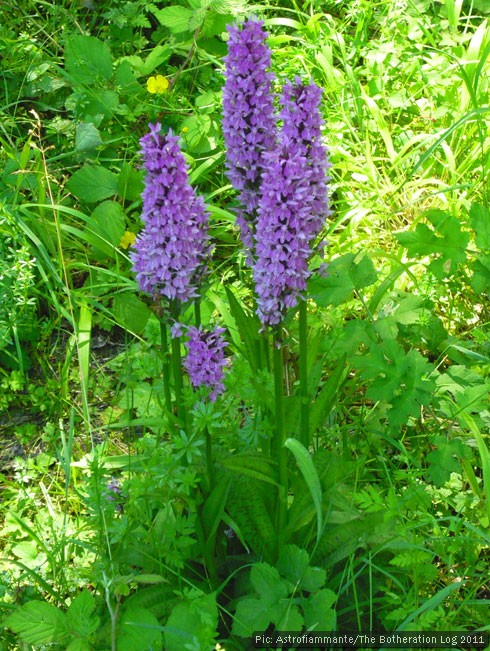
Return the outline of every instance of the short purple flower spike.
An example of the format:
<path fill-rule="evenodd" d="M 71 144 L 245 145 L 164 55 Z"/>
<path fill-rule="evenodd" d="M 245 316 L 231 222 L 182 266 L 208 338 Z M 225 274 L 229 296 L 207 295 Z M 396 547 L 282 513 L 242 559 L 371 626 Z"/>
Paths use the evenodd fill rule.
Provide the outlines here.
<path fill-rule="evenodd" d="M 257 222 L 254 273 L 259 317 L 263 324 L 273 326 L 280 324 L 288 308 L 294 307 L 303 296 L 308 278 L 308 261 L 311 254 L 311 245 L 320 232 L 329 213 L 328 204 L 326 171 L 329 166 L 326 150 L 321 141 L 321 117 L 319 111 L 321 91 L 314 83 L 303 85 L 298 78 L 294 84 L 287 84 L 283 90 L 281 118 L 283 122 L 277 150 L 267 155 Z"/>
<path fill-rule="evenodd" d="M 241 205 L 237 217 L 243 242 L 250 258 L 253 247 L 253 237 L 260 192 L 260 187 L 264 164 L 264 154 L 275 147 L 277 130 L 272 89 L 273 74 L 267 71 L 271 64 L 271 54 L 266 42 L 267 34 L 263 29 L 263 22 L 250 18 L 241 26 L 233 25 L 228 28 L 229 33 L 228 54 L 225 58 L 226 70 L 226 79 L 223 94 L 223 132 L 227 150 L 226 159 L 227 174 L 234 188 L 238 191 Z"/>
<path fill-rule="evenodd" d="M 149 125 L 150 131 L 140 140 L 146 172 L 142 217 L 144 228 L 137 238 L 134 246 L 135 250 L 131 257 L 136 278 L 141 290 L 154 296 L 160 294 L 171 300 L 185 302 L 198 296 L 200 280 L 206 268 L 206 260 L 211 250 L 208 232 L 208 214 L 205 209 L 203 197 L 197 196 L 189 182 L 186 163 L 178 144 L 178 137 L 170 133 L 161 136 L 161 124 Z"/>
<path fill-rule="evenodd" d="M 217 327 L 212 331 L 205 331 L 202 326 L 198 328 L 192 326 L 187 329 L 187 335 L 190 339 L 185 343 L 188 353 L 183 363 L 189 375 L 193 388 L 206 387 L 210 389 L 209 399 L 213 402 L 224 390 L 224 369 L 227 363 L 224 354 L 227 343 L 222 336 L 226 329 Z"/>

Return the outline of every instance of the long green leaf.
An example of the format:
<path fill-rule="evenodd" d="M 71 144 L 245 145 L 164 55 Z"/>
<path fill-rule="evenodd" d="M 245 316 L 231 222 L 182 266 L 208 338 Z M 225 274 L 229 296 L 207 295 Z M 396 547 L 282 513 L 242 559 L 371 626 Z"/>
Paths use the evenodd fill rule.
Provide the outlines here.
<path fill-rule="evenodd" d="M 320 480 L 312 459 L 309 453 L 303 445 L 297 439 L 289 438 L 284 443 L 286 448 L 290 450 L 293 454 L 310 492 L 315 508 L 317 516 L 317 543 L 320 539 L 323 527 L 322 498 L 322 490 Z"/>
<path fill-rule="evenodd" d="M 456 130 L 465 123 L 472 120 L 478 120 L 481 115 L 490 111 L 490 107 L 484 107 L 469 112 L 464 115 L 452 125 L 437 139 L 435 143 L 426 150 L 409 174 L 408 178 L 412 177 L 419 168 L 424 164 L 426 160 L 430 158 L 435 150 Z"/>
<path fill-rule="evenodd" d="M 463 411 L 460 415 L 468 426 L 476 441 L 481 459 L 483 480 L 483 486 L 488 519 L 490 523 L 490 452 L 477 425 L 474 420 L 470 415 Z"/>
<path fill-rule="evenodd" d="M 258 454 L 238 454 L 232 455 L 222 460 L 222 465 L 227 469 L 239 474 L 251 477 L 260 481 L 279 486 L 278 479 L 278 472 L 277 463 L 265 456 Z"/>
<path fill-rule="evenodd" d="M 465 581 L 459 581 L 450 584 L 439 590 L 436 594 L 425 601 L 421 606 L 408 616 L 396 630 L 399 631 L 404 631 L 409 624 L 417 617 L 421 614 L 425 612 L 434 610 L 438 606 L 447 598 L 450 593 L 462 587 L 465 583 Z"/>
<path fill-rule="evenodd" d="M 81 303 L 77 331 L 77 350 L 78 354 L 83 406 L 86 424 L 88 427 L 90 420 L 89 416 L 88 395 L 90 360 L 90 349 L 92 318 L 92 313 L 86 302 Z"/>
<path fill-rule="evenodd" d="M 230 478 L 222 478 L 216 485 L 204 503 L 201 514 L 204 531 L 208 539 L 215 534 L 223 515 L 231 482 Z"/>
<path fill-rule="evenodd" d="M 246 313 L 238 301 L 229 287 L 225 287 L 231 312 L 235 321 L 243 343 L 244 348 L 244 352 L 249 362 L 254 370 L 258 370 L 261 366 L 260 361 L 259 347 L 258 342 L 260 341 L 259 332 L 259 324 L 258 319 L 254 316 Z"/>
<path fill-rule="evenodd" d="M 316 397 L 310 409 L 310 435 L 314 434 L 322 424 L 332 409 L 334 405 L 339 388 L 347 373 L 348 369 L 345 364 L 346 358 L 344 354 L 338 361 L 336 366 L 329 378 L 327 379 L 319 393 Z"/>

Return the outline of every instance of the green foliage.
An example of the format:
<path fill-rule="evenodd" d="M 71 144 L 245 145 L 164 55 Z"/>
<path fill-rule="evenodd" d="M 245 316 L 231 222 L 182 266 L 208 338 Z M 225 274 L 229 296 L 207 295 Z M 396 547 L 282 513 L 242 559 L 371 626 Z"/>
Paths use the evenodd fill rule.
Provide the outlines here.
<path fill-rule="evenodd" d="M 376 401 L 382 401 L 389 405 L 388 420 L 392 427 L 397 428 L 408 422 L 408 418 L 418 416 L 421 406 L 429 403 L 435 388 L 435 383 L 430 377 L 432 367 L 417 350 L 412 349 L 407 354 L 395 340 L 386 340 L 381 348 L 378 343 L 372 342 L 368 354 L 355 360 L 355 364 L 361 371 L 361 378 L 367 381 L 372 380 L 368 390 L 366 396 Z"/>
<path fill-rule="evenodd" d="M 23 343 L 36 340 L 39 330 L 34 318 L 36 305 L 36 277 L 35 260 L 26 240 L 6 215 L 1 215 L 0 221 L 0 357 L 5 367 L 22 371 L 29 366 L 29 357 Z"/>
<path fill-rule="evenodd" d="M 94 37 L 85 35 L 72 35 L 66 40 L 65 47 L 65 68 L 70 77 L 77 82 L 84 85 L 88 85 L 97 84 L 101 81 L 110 79 L 113 71 L 113 62 L 110 50 L 107 44 Z"/>
<path fill-rule="evenodd" d="M 0 22 L 3 83 L 0 92 L 0 410 L 2 476 L 0 605 L 6 649 L 29 645 L 80 651 L 116 649 L 211 649 L 219 638 L 225 648 L 245 648 L 243 639 L 258 629 L 473 630 L 487 625 L 490 470 L 488 443 L 490 245 L 488 108 L 490 35 L 485 2 L 322 1 L 313 7 L 283 0 L 253 8 L 240 0 L 190 0 L 164 5 L 144 0 L 37 3 L 19 1 Z M 279 87 L 285 78 L 312 76 L 325 92 L 325 137 L 330 150 L 332 214 L 325 226 L 326 259 L 321 244 L 310 263 L 306 362 L 300 355 L 298 315 L 291 310 L 280 331 L 284 372 L 284 448 L 275 449 L 277 407 L 269 336 L 261 332 L 251 292 L 252 274 L 243 262 L 234 227 L 234 200 L 225 175 L 221 119 L 222 56 L 226 53 L 226 25 L 251 9 L 265 18 Z M 209 205 L 215 254 L 199 308 L 203 324 L 224 322 L 230 343 L 225 395 L 211 405 L 184 383 L 177 415 L 175 377 L 171 377 L 167 402 L 161 306 L 138 294 L 130 266 L 130 246 L 139 230 L 143 181 L 137 144 L 148 123 L 158 121 L 180 135 L 192 178 Z M 153 94 L 147 79 L 156 74 L 167 78 L 167 91 Z M 310 416 L 305 442 L 301 417 L 305 403 Z M 303 393 L 299 369 L 304 361 L 308 381 Z M 187 306 L 180 318 L 190 324 L 196 316 Z"/>
<path fill-rule="evenodd" d="M 126 609 L 119 621 L 119 628 L 117 636 L 117 647 L 123 651 L 129 651 L 137 647 L 149 651 L 154 648 L 161 648 L 162 642 L 162 635 L 159 623 L 155 616 L 148 610 L 141 608 Z"/>
<path fill-rule="evenodd" d="M 83 591 L 73 600 L 65 614 L 50 603 L 38 601 L 30 601 L 19 608 L 5 620 L 5 625 L 17 633 L 23 642 L 35 645 L 40 645 L 53 643 L 62 644 L 69 642 L 67 649 L 91 649 L 90 641 L 99 627 L 99 619 L 94 613 L 96 601 L 89 591 Z"/>
<path fill-rule="evenodd" d="M 6 625 L 18 633 L 24 642 L 37 645 L 41 644 L 58 643 L 66 642 L 68 638 L 67 623 L 63 613 L 53 605 L 45 602 L 35 601 L 30 601 L 10 616 L 6 621 Z"/>
<path fill-rule="evenodd" d="M 179 651 L 183 648 L 191 648 L 196 651 L 204 651 L 212 647 L 215 641 L 218 621 L 218 609 L 215 594 L 204 594 L 199 591 L 185 593 L 184 600 L 174 607 L 167 621 L 165 633 L 165 648 L 169 651 Z"/>
<path fill-rule="evenodd" d="M 358 291 L 374 283 L 378 277 L 373 264 L 370 258 L 364 254 L 356 255 L 349 253 L 333 260 L 322 274 L 312 278 L 309 284 L 309 291 L 317 304 L 324 307 L 328 305 L 339 305 L 350 299 L 353 291 Z"/>
<path fill-rule="evenodd" d="M 80 199 L 89 202 L 98 202 L 108 198 L 116 194 L 118 189 L 117 178 L 115 174 L 103 167 L 85 166 L 76 172 L 70 179 L 67 185 L 68 190 Z"/>
<path fill-rule="evenodd" d="M 311 457 L 308 452 L 297 439 L 288 438 L 284 445 L 292 452 L 294 456 L 300 471 L 310 492 L 317 516 L 317 543 L 319 540 L 322 532 L 323 526 L 322 506 L 323 500 L 321 485 L 317 472 Z"/>
<path fill-rule="evenodd" d="M 310 630 L 335 630 L 336 620 L 336 612 L 332 607 L 337 597 L 331 590 L 323 588 L 326 578 L 325 571 L 317 567 L 311 567 L 308 552 L 293 545 L 282 548 L 276 567 L 263 563 L 257 563 L 252 566 L 250 573 L 250 582 L 254 592 L 238 601 L 235 614 L 232 632 L 240 637 L 250 637 L 254 631 L 265 630 L 273 623 L 275 630 L 301 631 L 305 625 Z"/>
<path fill-rule="evenodd" d="M 424 215 L 431 225 L 432 229 L 425 224 L 418 224 L 414 232 L 396 234 L 398 241 L 406 248 L 409 255 L 413 257 L 423 257 L 434 254 L 434 258 L 429 265 L 429 270 L 433 272 L 435 276 L 441 279 L 454 273 L 458 265 L 466 263 L 466 250 L 469 240 L 469 234 L 462 231 L 460 223 L 457 218 L 441 210 L 431 210 Z"/>
<path fill-rule="evenodd" d="M 453 439 L 449 440 L 441 436 L 437 436 L 433 442 L 436 448 L 426 456 L 429 462 L 428 473 L 434 485 L 438 487 L 442 486 L 449 481 L 452 472 L 461 473 L 461 463 L 460 459 L 470 458 L 469 450 L 460 439 Z"/>

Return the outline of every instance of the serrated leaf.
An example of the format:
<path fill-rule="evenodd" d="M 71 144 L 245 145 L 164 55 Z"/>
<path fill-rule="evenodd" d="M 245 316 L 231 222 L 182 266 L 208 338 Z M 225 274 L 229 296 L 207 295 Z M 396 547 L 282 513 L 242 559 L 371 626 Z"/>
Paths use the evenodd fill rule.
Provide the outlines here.
<path fill-rule="evenodd" d="M 313 592 L 320 589 L 325 583 L 326 579 L 326 572 L 323 568 L 317 567 L 308 567 L 302 580 L 300 585 L 302 589 L 308 592 Z"/>
<path fill-rule="evenodd" d="M 139 66 L 143 67 L 143 62 L 140 57 L 134 56 L 123 60 L 118 67 L 115 74 L 115 84 L 119 90 L 124 92 L 124 94 L 132 94 L 138 91 L 140 87 L 134 74 L 131 64 L 132 59 L 135 64 L 135 68 L 139 70 Z"/>
<path fill-rule="evenodd" d="M 74 173 L 68 181 L 66 186 L 68 190 L 78 198 L 89 203 L 93 203 L 101 201 L 110 197 L 117 193 L 117 175 L 105 168 L 100 166 L 86 165 Z"/>
<path fill-rule="evenodd" d="M 17 544 L 12 547 L 12 554 L 18 558 L 26 562 L 31 561 L 35 561 L 39 555 L 39 551 L 36 542 L 33 540 L 29 540 L 27 541 L 23 541 Z"/>
<path fill-rule="evenodd" d="M 167 621 L 165 628 L 165 651 L 183 651 L 191 642 L 196 648 L 196 641 L 199 649 L 210 649 L 214 647 L 218 618 L 218 611 L 215 594 L 211 593 L 207 595 L 203 594 L 189 601 L 183 601 L 174 607 Z"/>
<path fill-rule="evenodd" d="M 246 11 L 246 3 L 241 0 L 211 0 L 209 5 L 216 13 L 223 14 L 227 14 L 236 15 L 245 11 Z"/>
<path fill-rule="evenodd" d="M 282 576 L 292 583 L 294 587 L 311 592 L 318 590 L 323 586 L 326 580 L 326 571 L 322 568 L 309 566 L 310 558 L 306 550 L 300 548 L 295 545 L 286 545 L 281 548 L 278 561 L 276 567 Z"/>
<path fill-rule="evenodd" d="M 154 648 L 158 649 L 162 649 L 162 638 L 161 627 L 157 619 L 149 610 L 142 608 L 128 608 L 119 621 L 117 640 L 117 647 L 118 651 L 135 651 L 136 648 L 140 651 L 149 651 Z"/>
<path fill-rule="evenodd" d="M 312 276 L 308 284 L 308 290 L 310 295 L 319 306 L 339 305 L 350 299 L 354 290 L 359 290 L 372 284 L 377 280 L 377 273 L 371 260 L 366 254 L 356 255 L 349 253 L 330 262 L 327 268 L 326 277 L 318 275 Z"/>
<path fill-rule="evenodd" d="M 99 131 L 95 125 L 89 122 L 82 122 L 77 125 L 75 137 L 75 147 L 76 151 L 88 151 L 94 149 L 102 144 L 102 139 Z"/>
<path fill-rule="evenodd" d="M 415 231 L 399 233 L 396 234 L 396 238 L 407 250 L 409 255 L 416 258 L 432 255 L 438 256 L 431 264 L 432 269 L 439 278 L 453 272 L 458 264 L 464 264 L 466 260 L 466 247 L 469 241 L 469 234 L 461 230 L 461 224 L 457 218 L 442 210 L 434 209 L 423 213 L 433 228 L 424 223 L 417 224 Z"/>
<path fill-rule="evenodd" d="M 91 98 L 84 106 L 83 111 L 83 115 L 86 120 L 96 122 L 103 118 L 108 118 L 112 117 L 119 106 L 119 98 L 118 93 L 113 90 L 107 89 L 103 89 L 93 96 Z"/>
<path fill-rule="evenodd" d="M 297 605 L 293 604 L 290 599 L 285 603 L 278 604 L 271 610 L 271 617 L 272 621 L 275 625 L 275 630 L 282 631 L 300 631 L 303 629 L 304 621 L 303 617 Z"/>
<path fill-rule="evenodd" d="M 444 485 L 450 478 L 452 472 L 461 472 L 461 459 L 464 454 L 464 445 L 460 439 L 449 440 L 444 437 L 438 437 L 435 441 L 437 448 L 425 456 L 429 464 L 428 471 L 429 475 L 435 486 L 440 487 Z"/>
<path fill-rule="evenodd" d="M 370 345 L 369 354 L 353 359 L 354 365 L 361 370 L 361 377 L 365 380 L 373 380 L 366 393 L 367 397 L 377 401 L 383 401 L 391 405 L 388 416 L 391 426 L 396 427 L 405 424 L 409 416 L 417 416 L 420 411 L 420 406 L 430 403 L 435 386 L 435 382 L 429 377 L 434 367 L 416 350 L 412 349 L 406 353 L 396 340 L 386 340 L 381 347 L 377 342 Z"/>
<path fill-rule="evenodd" d="M 271 619 L 267 610 L 261 607 L 261 603 L 259 599 L 253 598 L 248 598 L 242 600 L 238 603 L 233 621 L 232 634 L 241 637 L 251 637 L 254 631 L 260 630 L 265 631 L 270 623 Z"/>
<path fill-rule="evenodd" d="M 181 129 L 185 129 L 185 144 L 186 142 L 188 152 L 194 152 L 202 147 L 210 130 L 212 123 L 209 115 L 200 113 L 202 114 L 192 115 L 182 121 Z"/>
<path fill-rule="evenodd" d="M 66 647 L 66 651 L 93 651 L 93 647 L 86 639 L 80 638 L 76 638 L 70 642 L 70 644 Z"/>
<path fill-rule="evenodd" d="M 331 607 L 337 599 L 337 595 L 332 591 L 328 589 L 324 589 L 310 596 L 304 604 L 304 612 L 305 626 L 308 630 L 315 631 L 331 631 L 336 630 L 336 611 Z"/>
<path fill-rule="evenodd" d="M 169 59 L 172 54 L 172 48 L 167 45 L 156 45 L 151 51 L 149 55 L 146 58 L 141 71 L 143 75 L 150 75 L 156 68 Z"/>
<path fill-rule="evenodd" d="M 66 641 L 68 635 L 65 615 L 57 608 L 54 605 L 44 602 L 33 600 L 19 608 L 5 620 L 5 626 L 13 630 L 25 643 L 35 645 L 55 643 L 60 644 Z"/>
<path fill-rule="evenodd" d="M 144 174 L 142 170 L 138 170 L 128 163 L 124 163 L 118 176 L 117 183 L 117 191 L 122 200 L 133 201 L 139 199 L 144 187 Z"/>
<path fill-rule="evenodd" d="M 490 250 L 490 211 L 483 206 L 476 204 L 472 204 L 470 211 L 470 223 L 475 233 L 475 240 L 478 247 L 482 250 Z"/>
<path fill-rule="evenodd" d="M 142 333 L 151 315 L 151 312 L 147 305 L 136 297 L 133 293 L 125 293 L 114 295 L 112 312 L 117 322 L 126 329 L 133 333 L 138 334 Z"/>
<path fill-rule="evenodd" d="M 112 76 L 112 58 L 110 50 L 107 44 L 92 36 L 82 35 L 73 35 L 68 38 L 65 47 L 65 66 L 68 73 L 78 82 L 89 85 L 96 83 L 101 78 L 107 80 Z"/>
<path fill-rule="evenodd" d="M 190 24 L 193 13 L 191 10 L 181 6 L 172 6 L 154 11 L 154 13 L 157 19 L 162 25 L 166 27 L 173 33 L 182 33 L 187 31 L 191 31 Z"/>
<path fill-rule="evenodd" d="M 273 605 L 288 595 L 288 590 L 287 583 L 281 578 L 277 569 L 266 563 L 255 563 L 252 568 L 250 577 L 253 587 L 260 596 L 263 607 L 268 607 Z"/>
<path fill-rule="evenodd" d="M 71 631 L 75 632 L 79 636 L 83 638 L 87 638 L 97 630 L 99 625 L 99 618 L 93 614 L 96 606 L 94 596 L 87 590 L 83 590 L 72 602 L 66 614 L 68 625 Z"/>
<path fill-rule="evenodd" d="M 472 265 L 473 274 L 470 282 L 472 287 L 477 294 L 490 293 L 490 254 L 482 254 L 476 258 Z"/>
<path fill-rule="evenodd" d="M 396 322 L 405 325 L 419 323 L 423 315 L 429 314 L 427 308 L 424 306 L 426 302 L 426 298 L 421 296 L 417 296 L 410 294 L 401 294 L 394 299 L 397 303 L 393 311 L 393 317 Z"/>
<path fill-rule="evenodd" d="M 118 246 L 125 231 L 125 218 L 124 213 L 120 204 L 114 201 L 107 200 L 99 204 L 94 210 L 87 221 L 86 230 L 91 237 L 91 242 L 96 253 L 105 257 L 110 256 L 115 256 L 115 250 Z"/>
<path fill-rule="evenodd" d="M 281 548 L 276 566 L 281 575 L 290 581 L 294 585 L 299 585 L 309 565 L 309 555 L 307 551 L 298 547 L 295 545 L 286 545 Z"/>

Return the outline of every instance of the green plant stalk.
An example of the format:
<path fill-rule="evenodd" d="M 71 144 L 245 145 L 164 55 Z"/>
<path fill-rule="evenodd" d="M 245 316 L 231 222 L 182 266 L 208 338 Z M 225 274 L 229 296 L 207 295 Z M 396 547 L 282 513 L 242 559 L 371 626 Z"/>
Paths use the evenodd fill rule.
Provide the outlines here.
<path fill-rule="evenodd" d="M 197 298 L 194 303 L 195 327 L 199 328 L 201 324 L 201 315 L 200 302 L 200 298 Z"/>
<path fill-rule="evenodd" d="M 187 430 L 187 413 L 182 400 L 182 386 L 183 388 L 182 375 L 181 346 L 181 337 L 173 337 L 171 340 L 171 359 L 173 374 L 175 397 L 178 417 L 184 429 Z M 177 301 L 172 301 L 171 308 L 171 313 L 175 322 L 178 323 L 180 314 L 180 307 Z"/>
<path fill-rule="evenodd" d="M 19 372 L 23 378 L 25 371 L 24 367 L 22 349 L 20 341 L 18 334 L 17 326 L 14 324 L 12 327 L 12 332 L 14 340 L 17 356 L 19 368 Z"/>
<path fill-rule="evenodd" d="M 215 484 L 214 471 L 213 457 L 212 450 L 212 440 L 207 425 L 204 430 L 205 437 L 206 453 L 206 464 L 208 477 L 209 487 L 209 494 L 213 489 Z"/>
<path fill-rule="evenodd" d="M 257 339 L 256 346 L 256 353 L 257 369 L 271 371 L 270 364 L 269 351 L 271 340 L 268 334 L 265 333 Z M 271 454 L 271 440 L 269 437 L 265 437 L 262 442 L 261 447 L 265 455 L 270 456 Z M 270 407 L 264 405 L 264 413 L 269 420 L 272 421 L 272 415 Z M 272 441 L 272 445 L 274 445 L 274 441 Z"/>
<path fill-rule="evenodd" d="M 186 412 L 182 400 L 182 375 L 181 356 L 180 337 L 174 337 L 171 341 L 173 374 L 175 397 L 177 408 L 177 414 L 185 430 L 186 428 Z"/>
<path fill-rule="evenodd" d="M 308 366 L 307 353 L 308 349 L 307 338 L 307 307 L 306 300 L 301 300 L 299 308 L 299 368 L 300 390 L 300 440 L 306 449 L 308 449 L 310 441 L 309 412 L 308 395 Z"/>
<path fill-rule="evenodd" d="M 268 337 L 264 337 L 262 340 L 263 348 L 263 361 L 262 368 L 269 370 L 270 370 L 269 346 L 269 344 Z"/>
<path fill-rule="evenodd" d="M 172 405 L 170 387 L 170 369 L 169 354 L 168 339 L 167 324 L 163 317 L 160 321 L 161 349 L 162 363 L 162 371 L 163 383 L 165 406 L 167 413 L 171 413 Z"/>
<path fill-rule="evenodd" d="M 277 508 L 277 521 L 278 543 L 280 547 L 285 530 L 287 516 L 287 499 L 288 489 L 287 466 L 287 453 L 284 445 L 285 441 L 284 418 L 284 403 L 283 399 L 284 385 L 284 371 L 282 351 L 280 338 L 276 332 L 273 339 L 273 362 L 275 393 L 275 434 L 272 447 L 273 453 L 277 455 L 279 470 L 279 496 Z"/>

